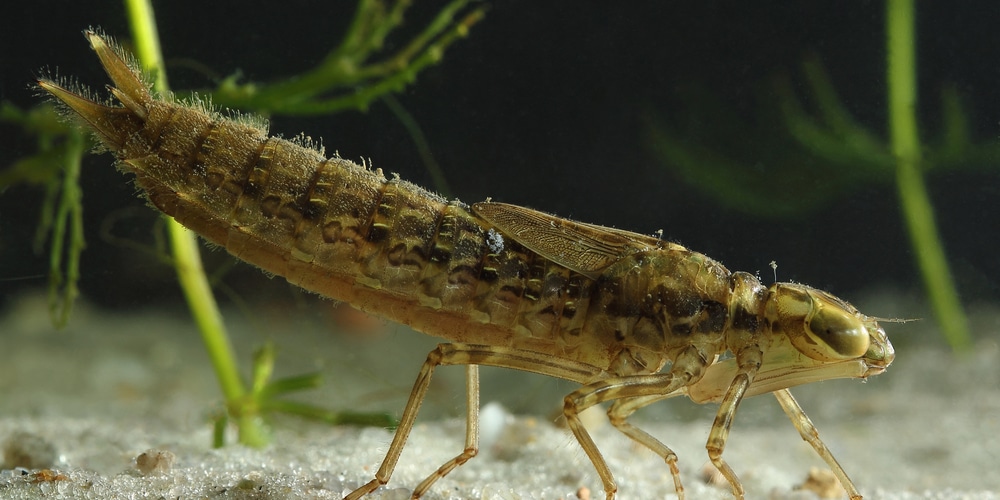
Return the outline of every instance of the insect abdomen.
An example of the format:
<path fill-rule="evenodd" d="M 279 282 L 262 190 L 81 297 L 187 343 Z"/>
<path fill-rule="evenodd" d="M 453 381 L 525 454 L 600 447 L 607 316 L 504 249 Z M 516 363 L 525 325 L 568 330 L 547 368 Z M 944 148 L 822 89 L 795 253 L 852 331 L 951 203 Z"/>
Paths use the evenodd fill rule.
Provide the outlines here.
<path fill-rule="evenodd" d="M 413 308 L 427 309 L 429 313 L 452 312 L 477 326 L 492 325 L 511 335 L 525 312 L 525 293 L 534 298 L 528 276 L 544 277 L 544 261 L 520 246 L 486 241 L 499 236 L 469 212 L 464 203 L 449 201 L 400 179 L 387 179 L 379 172 L 337 157 L 328 159 L 310 146 L 267 136 L 262 128 L 218 117 L 191 106 L 158 101 L 151 105 L 145 127 L 117 154 L 158 208 L 239 258 L 322 295 L 354 303 L 357 287 L 407 303 Z M 407 317 L 397 317 L 398 304 L 389 307 L 374 298 L 366 309 L 407 323 Z M 464 328 L 457 326 L 443 330 L 439 326 L 428 333 L 454 338 L 447 332 Z M 503 342 L 495 330 L 489 340 Z M 538 335 L 559 330 L 552 326 Z"/>
<path fill-rule="evenodd" d="M 132 143 L 118 151 L 119 157 L 156 206 L 186 226 L 229 250 L 233 255 L 320 293 L 325 293 L 322 278 L 350 277 L 366 286 L 409 295 L 427 269 L 438 235 L 439 224 L 449 204 L 443 199 L 403 181 L 386 179 L 378 172 L 337 157 L 327 159 L 316 149 L 291 141 L 266 136 L 262 129 L 237 121 L 218 118 L 200 110 L 178 104 L 158 102 L 151 107 L 145 128 L 137 135 L 148 144 L 148 149 Z M 473 224 L 474 233 L 475 259 L 481 259 L 482 228 Z M 453 217 L 470 218 L 462 206 L 452 206 Z M 455 249 L 455 241 L 443 241 L 435 246 Z"/>
<path fill-rule="evenodd" d="M 40 85 L 72 109 L 116 156 L 122 169 L 132 173 L 153 204 L 187 227 L 236 256 L 307 289 L 450 340 L 543 349 L 576 349 L 588 333 L 592 354 L 569 355 L 602 367 L 610 354 L 604 343 L 614 341 L 611 332 L 585 332 L 595 313 L 589 305 L 596 282 L 529 250 L 516 241 L 504 241 L 497 230 L 458 201 L 450 202 L 416 186 L 337 157 L 328 159 L 307 141 L 290 141 L 267 136 L 266 128 L 247 119 L 227 118 L 196 102 L 189 104 L 151 97 L 138 73 L 125 63 L 124 56 L 95 33 L 86 34 L 116 86 L 112 91 L 124 107 L 112 107 L 92 100 L 49 80 L 39 81 Z"/>

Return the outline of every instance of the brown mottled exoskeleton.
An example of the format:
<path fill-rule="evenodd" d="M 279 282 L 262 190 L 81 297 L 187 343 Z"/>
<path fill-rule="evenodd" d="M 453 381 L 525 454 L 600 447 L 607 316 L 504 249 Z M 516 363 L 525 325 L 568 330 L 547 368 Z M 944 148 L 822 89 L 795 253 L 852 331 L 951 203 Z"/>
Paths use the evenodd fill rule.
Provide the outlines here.
<path fill-rule="evenodd" d="M 38 84 L 78 115 L 160 210 L 232 254 L 307 289 L 450 341 L 432 350 L 421 369 L 388 452 L 374 478 L 346 497 L 356 499 L 388 483 L 437 366 L 467 365 L 468 416 L 465 449 L 414 488 L 414 498 L 478 452 L 478 364 L 505 367 L 571 380 L 582 385 L 564 399 L 564 413 L 568 425 L 596 468 L 609 500 L 618 491 L 611 471 L 579 419 L 581 410 L 610 401 L 608 414 L 614 427 L 666 460 L 679 497 L 684 497 L 675 453 L 657 439 L 627 421 L 638 408 L 681 394 L 697 402 L 721 403 L 707 443 L 708 456 L 741 499 L 744 487 L 722 456 L 738 403 L 747 396 L 772 392 L 797 429 L 834 472 L 853 499 L 861 497 L 788 390 L 791 386 L 834 378 L 863 378 L 883 372 L 894 358 L 893 348 L 877 322 L 831 294 L 799 284 L 779 283 L 766 287 L 750 274 L 731 271 L 706 256 L 658 238 L 562 219 L 526 208 L 487 201 L 468 206 L 338 157 L 328 158 L 310 144 L 269 137 L 262 123 L 224 117 L 200 105 L 155 97 L 123 53 L 98 33 L 85 33 L 116 87 L 110 89 L 122 106 L 104 105 L 48 79 Z"/>

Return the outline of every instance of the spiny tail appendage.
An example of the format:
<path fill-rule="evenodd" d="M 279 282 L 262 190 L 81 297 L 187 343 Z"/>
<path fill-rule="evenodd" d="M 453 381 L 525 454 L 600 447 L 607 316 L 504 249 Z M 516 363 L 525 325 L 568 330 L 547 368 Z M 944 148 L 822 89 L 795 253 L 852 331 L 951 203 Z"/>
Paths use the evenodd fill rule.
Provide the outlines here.
<path fill-rule="evenodd" d="M 105 70 L 116 86 L 108 89 L 125 107 L 115 107 L 97 102 L 50 79 L 42 78 L 38 80 L 38 85 L 68 107 L 87 123 L 106 147 L 112 150 L 120 149 L 131 132 L 139 129 L 147 114 L 148 107 L 153 101 L 147 85 L 139 76 L 138 72 L 127 62 L 121 51 L 95 31 L 89 29 L 83 33 L 101 61 Z"/>

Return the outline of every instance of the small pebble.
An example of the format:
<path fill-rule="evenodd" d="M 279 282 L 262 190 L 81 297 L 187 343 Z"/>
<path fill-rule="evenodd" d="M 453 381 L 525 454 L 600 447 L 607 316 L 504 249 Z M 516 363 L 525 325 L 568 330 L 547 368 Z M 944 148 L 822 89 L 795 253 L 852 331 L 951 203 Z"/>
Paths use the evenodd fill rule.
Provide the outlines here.
<path fill-rule="evenodd" d="M 806 480 L 795 489 L 810 491 L 816 494 L 819 498 L 829 499 L 836 498 L 842 498 L 846 496 L 846 492 L 839 481 L 834 472 L 828 469 L 820 469 L 816 467 L 811 467 Z"/>
<path fill-rule="evenodd" d="M 170 451 L 150 449 L 136 457 L 135 461 L 136 469 L 144 476 L 165 474 L 170 471 L 175 460 L 175 455 Z"/>

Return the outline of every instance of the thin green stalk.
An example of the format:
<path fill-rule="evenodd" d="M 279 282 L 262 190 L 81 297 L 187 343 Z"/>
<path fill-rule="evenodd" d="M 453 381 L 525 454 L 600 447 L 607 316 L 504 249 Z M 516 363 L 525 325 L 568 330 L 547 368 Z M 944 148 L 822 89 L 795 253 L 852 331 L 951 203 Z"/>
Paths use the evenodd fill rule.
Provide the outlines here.
<path fill-rule="evenodd" d="M 915 45 L 915 17 L 913 0 L 887 0 L 886 20 L 887 42 L 887 74 L 892 151 L 896 161 L 897 186 L 911 241 L 935 315 L 949 343 L 955 351 L 967 350 L 971 344 L 967 321 L 954 285 L 935 222 L 932 206 L 925 186 L 921 169 L 921 146 L 917 127 L 916 108 L 917 99 Z"/>
<path fill-rule="evenodd" d="M 237 417 L 241 443 L 252 446 L 266 445 L 266 433 L 253 409 L 243 408 L 247 392 L 239 374 L 233 349 L 201 262 L 198 244 L 194 234 L 171 218 L 166 217 L 175 267 L 181 287 L 210 357 L 229 409 Z M 167 92 L 167 82 L 152 7 L 148 0 L 125 0 L 140 62 L 145 70 L 155 75 L 154 89 L 160 92 Z"/>
<path fill-rule="evenodd" d="M 162 53 L 153 8 L 149 0 L 125 0 L 129 23 L 132 32 L 138 58 L 143 70 L 154 76 L 154 89 L 160 92 L 166 92 L 169 88 L 164 67 Z"/>
<path fill-rule="evenodd" d="M 429 144 L 421 128 L 413 117 L 390 92 L 382 96 L 383 101 L 409 133 L 413 142 L 422 161 L 431 176 L 433 185 L 438 194 L 447 197 L 452 196 L 447 179 L 440 165 L 431 153 Z"/>
<path fill-rule="evenodd" d="M 398 91 L 416 79 L 417 74 L 426 67 L 439 61 L 446 48 L 458 39 L 467 36 L 470 27 L 485 16 L 485 8 L 476 8 L 459 19 L 454 19 L 470 2 L 470 0 L 453 0 L 441 10 L 430 24 L 400 50 L 381 61 L 366 63 L 373 52 L 381 48 L 387 34 L 402 22 L 402 14 L 411 1 L 398 0 L 389 7 L 383 0 L 364 0 L 358 3 L 358 9 L 347 34 L 339 46 L 331 51 L 319 66 L 291 78 L 264 86 L 252 85 L 239 85 L 232 79 L 225 80 L 213 94 L 213 102 L 220 106 L 296 115 L 310 115 L 331 114 L 345 110 L 365 110 L 372 101 L 387 93 Z M 336 97 L 322 97 L 332 94 Z"/>
<path fill-rule="evenodd" d="M 50 219 L 52 240 L 50 253 L 49 286 L 49 300 L 50 314 L 57 326 L 62 327 L 67 323 L 73 305 L 78 294 L 77 283 L 79 279 L 79 259 L 85 245 L 82 216 L 82 193 L 79 183 L 82 158 L 85 151 L 85 139 L 79 131 L 73 131 L 67 137 L 67 145 L 65 153 L 65 166 L 61 186 L 58 191 L 59 200 L 51 205 L 56 207 L 54 215 Z M 66 268 L 63 273 L 63 264 Z"/>

